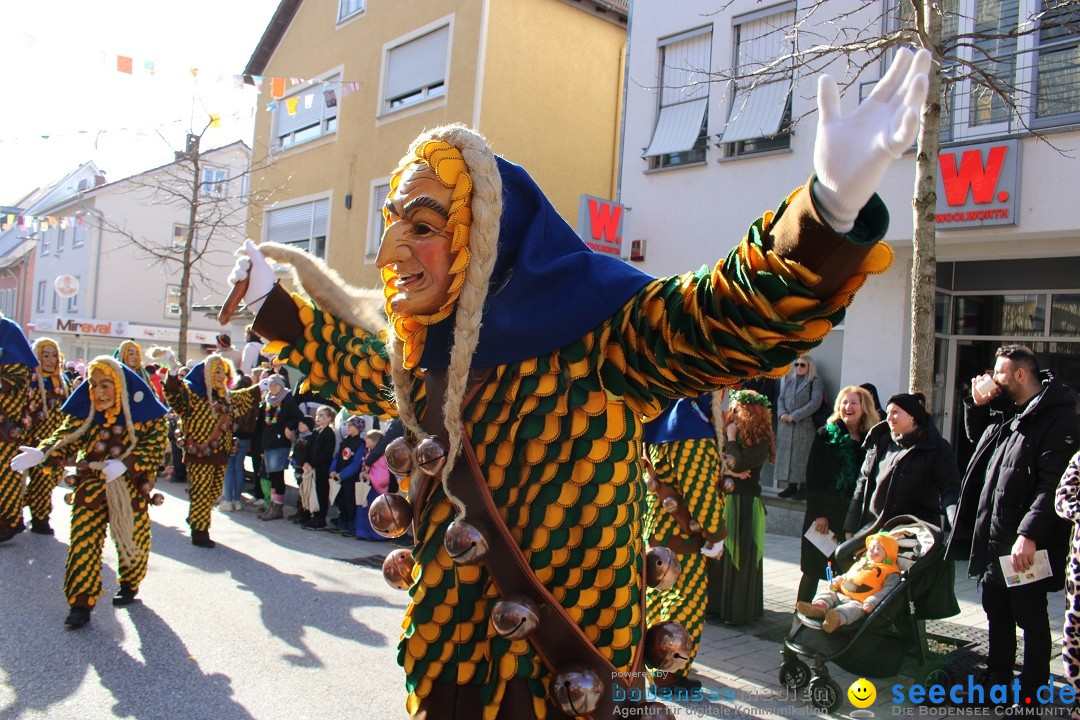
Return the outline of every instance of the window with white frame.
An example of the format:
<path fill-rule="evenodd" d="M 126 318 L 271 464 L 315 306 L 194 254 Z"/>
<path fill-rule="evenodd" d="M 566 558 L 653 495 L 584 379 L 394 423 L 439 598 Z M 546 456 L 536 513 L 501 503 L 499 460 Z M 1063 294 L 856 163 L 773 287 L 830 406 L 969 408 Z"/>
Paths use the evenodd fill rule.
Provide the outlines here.
<path fill-rule="evenodd" d="M 200 191 L 202 195 L 221 198 L 226 196 L 227 190 L 227 172 L 221 168 L 210 166 L 204 166 L 201 170 L 201 180 Z"/>
<path fill-rule="evenodd" d="M 649 170 L 704 162 L 706 157 L 709 86 L 709 76 L 711 65 L 712 30 L 710 26 L 692 30 L 662 39 L 659 43 L 659 105 L 656 122 L 650 142 L 642 155 L 647 159 Z"/>
<path fill-rule="evenodd" d="M 67 299 L 67 312 L 73 313 L 78 311 L 78 304 L 79 292 L 77 292 Z M 77 286 L 82 277 L 76 274 L 75 278 Z"/>
<path fill-rule="evenodd" d="M 789 148 L 791 131 L 792 63 L 794 40 L 795 2 L 736 17 L 733 22 L 735 54 L 733 66 L 736 79 L 734 83 L 727 123 L 719 138 L 729 157 Z"/>
<path fill-rule="evenodd" d="M 385 51 L 384 68 L 384 89 L 382 111 L 386 112 L 414 105 L 433 98 L 444 96 L 448 67 L 448 52 L 450 36 L 450 26 L 446 25 L 432 31 L 388 47 Z"/>
<path fill-rule="evenodd" d="M 947 81 L 941 121 L 943 140 L 960 140 L 1011 133 L 1026 126 L 1041 128 L 1080 123 L 1080 34 L 1075 31 L 1080 22 L 1080 8 L 1073 2 L 1058 0 L 943 0 L 942 5 L 942 33 L 947 54 L 943 72 Z M 901 23 L 906 27 L 912 26 L 912 10 L 909 2 L 900 2 Z"/>
<path fill-rule="evenodd" d="M 338 108 L 335 94 L 327 91 L 336 88 L 340 83 L 340 75 L 335 74 L 312 82 L 293 93 L 277 101 L 273 121 L 275 143 L 280 150 L 336 133 L 338 114 Z"/>
<path fill-rule="evenodd" d="M 85 242 L 87 226 L 81 217 L 76 219 L 73 229 L 72 244 L 72 248 L 81 247 Z"/>
<path fill-rule="evenodd" d="M 0 311 L 9 317 L 13 317 L 16 312 L 15 306 L 16 304 L 16 290 L 11 288 L 0 291 Z"/>
<path fill-rule="evenodd" d="M 365 5 L 365 0 L 339 0 L 338 21 L 339 23 L 346 19 L 363 12 Z"/>
<path fill-rule="evenodd" d="M 59 313 L 60 309 L 60 296 L 54 288 L 52 296 L 52 313 Z"/>
<path fill-rule="evenodd" d="M 169 248 L 171 252 L 183 252 L 187 242 L 188 226 L 179 224 L 173 224 L 172 231 L 172 236 Z"/>
<path fill-rule="evenodd" d="M 37 286 L 36 301 L 35 307 L 37 312 L 44 312 L 46 307 L 46 303 L 47 281 L 39 281 Z"/>
<path fill-rule="evenodd" d="M 66 226 L 62 225 L 58 225 L 57 228 L 56 253 L 60 253 L 64 250 L 67 230 Z"/>
<path fill-rule="evenodd" d="M 51 247 L 51 234 L 53 233 L 55 228 L 45 225 L 40 232 L 40 255 L 46 255 L 50 253 Z"/>
<path fill-rule="evenodd" d="M 373 186 L 370 213 L 370 223 L 366 254 L 366 258 L 373 261 L 378 254 L 384 228 L 384 222 L 383 209 L 390 190 L 389 183 L 384 183 Z"/>
<path fill-rule="evenodd" d="M 266 214 L 265 225 L 266 240 L 292 245 L 325 260 L 329 210 L 329 199 L 321 199 L 311 202 L 301 203 L 287 207 L 271 209 Z"/>
<path fill-rule="evenodd" d="M 164 303 L 164 317 L 169 318 L 179 318 L 181 315 L 181 290 L 179 285 L 167 285 Z"/>

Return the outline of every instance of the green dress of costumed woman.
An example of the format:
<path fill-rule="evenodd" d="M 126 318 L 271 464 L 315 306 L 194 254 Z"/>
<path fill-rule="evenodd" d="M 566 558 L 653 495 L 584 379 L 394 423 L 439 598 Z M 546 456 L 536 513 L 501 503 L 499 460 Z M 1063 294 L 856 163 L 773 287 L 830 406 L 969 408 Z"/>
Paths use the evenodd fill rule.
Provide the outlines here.
<path fill-rule="evenodd" d="M 725 468 L 725 489 L 729 493 L 724 508 L 725 552 L 714 564 L 714 572 L 710 574 L 709 612 L 728 624 L 747 624 L 763 616 L 763 584 L 762 567 L 765 527 L 765 511 L 761 496 L 760 471 L 765 462 L 773 458 L 775 452 L 769 401 L 763 396 L 749 389 L 731 393 L 723 454 L 728 457 Z"/>
<path fill-rule="evenodd" d="M 721 461 L 715 417 L 719 419 L 719 393 L 675 400 L 661 415 L 644 425 L 648 477 L 644 520 L 646 544 L 666 547 L 678 555 L 681 571 L 674 585 L 667 589 L 649 588 L 646 593 L 648 626 L 665 621 L 676 621 L 685 628 L 692 641 L 688 664 L 676 670 L 655 677 L 657 684 L 683 687 L 692 690 L 701 684 L 688 678 L 704 622 L 708 589 L 705 560 L 713 545 L 719 550 L 722 541 L 724 497 L 719 488 Z"/>

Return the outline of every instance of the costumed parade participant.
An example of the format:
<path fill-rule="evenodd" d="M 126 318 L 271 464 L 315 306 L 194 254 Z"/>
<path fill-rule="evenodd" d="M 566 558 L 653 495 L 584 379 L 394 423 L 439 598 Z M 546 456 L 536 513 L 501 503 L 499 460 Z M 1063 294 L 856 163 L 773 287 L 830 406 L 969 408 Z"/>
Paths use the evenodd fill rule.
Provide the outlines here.
<path fill-rule="evenodd" d="M 376 530 L 398 536 L 413 522 L 414 550 L 393 550 L 383 568 L 388 581 L 412 594 L 398 654 L 406 676 L 406 709 L 415 718 L 614 716 L 638 702 L 622 700 L 648 667 L 667 672 L 684 666 L 690 638 L 673 622 L 645 632 L 643 616 L 645 553 L 641 511 L 645 489 L 641 461 L 642 417 L 656 416 L 673 398 L 698 396 L 764 372 L 779 376 L 796 357 L 814 347 L 840 319 L 868 274 L 884 271 L 892 261 L 889 247 L 876 242 L 885 233 L 888 212 L 873 192 L 888 165 L 910 146 L 917 128 L 930 56 L 902 51 L 873 94 L 852 116 L 840 117 L 836 83 L 823 79 L 814 179 L 752 225 L 745 240 L 714 268 L 656 280 L 585 246 L 523 169 L 495 156 L 482 137 L 461 125 L 422 133 L 392 176 L 379 257 L 388 329 L 366 291 L 353 289 L 311 255 L 282 245 L 247 243 L 230 279 L 235 285 L 222 314 L 244 300 L 257 315 L 254 328 L 277 356 L 306 375 L 311 387 L 356 413 L 400 417 L 408 436 L 385 453 L 410 501 L 390 494 L 376 499 L 368 513 Z M 291 296 L 277 285 L 265 257 L 292 265 L 307 296 Z"/>
<path fill-rule="evenodd" d="M 34 445 L 52 435 L 59 427 L 66 415 L 60 409 L 71 393 L 67 378 L 63 371 L 63 359 L 58 344 L 51 338 L 40 338 L 32 343 L 32 349 L 39 362 L 38 368 L 31 374 L 28 402 L 28 411 L 31 422 L 29 444 Z M 30 532 L 40 534 L 53 535 L 54 531 L 49 523 L 52 510 L 52 493 L 63 477 L 63 467 L 53 464 L 43 464 L 30 469 L 25 501 L 31 515 Z"/>
<path fill-rule="evenodd" d="M 151 373 L 147 370 L 144 360 L 144 356 L 141 346 L 133 340 L 124 340 L 114 354 L 114 357 L 130 369 L 152 388 L 157 398 L 164 403 L 164 395 L 159 383 L 155 383 Z"/>
<path fill-rule="evenodd" d="M 9 463 L 29 437 L 25 423 L 31 374 L 39 362 L 19 325 L 0 313 L 0 461 L 0 542 L 8 541 L 24 529 L 22 514 L 25 490 L 25 483 L 21 473 L 10 468 Z"/>
<path fill-rule="evenodd" d="M 81 384 L 61 408 L 66 417 L 56 432 L 35 447 L 24 446 L 9 464 L 18 473 L 47 461 L 76 466 L 74 490 L 68 499 L 73 506 L 64 587 L 70 609 L 64 624 L 73 629 L 86 625 L 102 592 L 101 574 L 103 545 L 107 525 L 118 553 L 118 590 L 112 601 L 117 607 L 133 603 L 146 573 L 151 540 L 148 504 L 161 502 L 160 496 L 150 497 L 155 477 L 167 447 L 166 411 L 144 380 L 111 357 L 100 356 L 91 361 L 87 369 L 88 382 Z"/>
<path fill-rule="evenodd" d="M 663 548 L 677 555 L 677 564 L 664 552 L 654 552 L 656 561 L 680 572 L 647 590 L 647 625 L 653 626 L 666 621 L 678 622 L 688 633 L 692 643 L 685 666 L 655 678 L 656 684 L 680 687 L 692 690 L 699 688 L 701 683 L 688 677 L 703 627 L 708 591 L 706 559 L 722 553 L 724 497 L 718 486 L 721 479 L 722 461 L 718 437 L 721 393 L 676 400 L 659 416 L 645 424 L 643 437 L 648 489 L 644 518 L 645 538 L 648 546 Z"/>
<path fill-rule="evenodd" d="M 183 459 L 190 495 L 188 520 L 192 544 L 201 547 L 212 548 L 216 545 L 209 535 L 213 507 L 222 493 L 226 468 L 234 449 L 234 425 L 236 420 L 247 413 L 261 397 L 258 386 L 235 390 L 228 390 L 234 373 L 230 362 L 218 354 L 212 354 L 204 361 L 197 364 L 181 379 L 177 374 L 178 363 L 174 354 L 166 349 L 160 357 L 169 368 L 164 388 L 167 403 L 178 418 L 178 437 L 176 443 L 183 450 Z"/>

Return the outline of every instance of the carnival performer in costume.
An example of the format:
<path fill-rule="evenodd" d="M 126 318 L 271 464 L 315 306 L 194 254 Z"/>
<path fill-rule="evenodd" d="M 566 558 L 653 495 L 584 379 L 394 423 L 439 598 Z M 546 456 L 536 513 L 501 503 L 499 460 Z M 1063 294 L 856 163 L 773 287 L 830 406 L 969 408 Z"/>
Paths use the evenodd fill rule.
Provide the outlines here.
<path fill-rule="evenodd" d="M 722 461 L 718 439 L 721 392 L 675 400 L 661 415 L 644 424 L 647 499 L 644 518 L 645 538 L 649 546 L 666 548 L 677 555 L 680 572 L 669 588 L 666 583 L 646 591 L 648 626 L 674 620 L 684 627 L 692 642 L 686 665 L 672 672 L 655 676 L 656 684 L 677 686 L 692 690 L 699 688 L 702 683 L 689 677 L 690 666 L 696 654 L 704 619 L 708 592 L 706 559 L 722 553 L 724 496 L 720 490 Z"/>
<path fill-rule="evenodd" d="M 22 514 L 25 490 L 24 480 L 21 474 L 9 467 L 9 462 L 17 454 L 19 447 L 28 441 L 27 424 L 28 390 L 32 373 L 39 363 L 19 325 L 0 313 L 0 461 L 0 542 L 8 541 L 24 529 Z"/>
<path fill-rule="evenodd" d="M 216 545 L 209 535 L 213 506 L 222 493 L 226 467 L 234 449 L 234 425 L 236 420 L 247 413 L 260 399 L 260 388 L 256 386 L 229 391 L 234 371 L 228 360 L 217 354 L 212 354 L 204 361 L 195 365 L 181 381 L 177 374 L 177 361 L 171 350 L 163 353 L 163 360 L 169 369 L 164 389 L 168 405 L 178 417 L 182 431 L 183 460 L 190 492 L 190 503 L 187 521 L 191 529 L 192 544 L 211 549 Z"/>
<path fill-rule="evenodd" d="M 144 360 L 144 356 L 141 346 L 133 340 L 124 340 L 113 356 L 130 369 L 149 385 L 159 400 L 165 402 L 163 392 L 147 370 Z"/>
<path fill-rule="evenodd" d="M 55 340 L 41 337 L 32 344 L 32 349 L 40 364 L 31 376 L 28 401 L 28 410 L 31 423 L 29 444 L 34 445 L 52 435 L 58 428 L 66 416 L 61 410 L 71 391 L 67 378 L 63 371 L 63 357 Z M 63 467 L 53 464 L 43 464 L 31 469 L 26 492 L 26 503 L 31 515 L 30 532 L 40 534 L 53 535 L 54 531 L 49 522 L 52 510 L 52 493 L 62 479 Z"/>
<path fill-rule="evenodd" d="M 230 279 L 236 285 L 223 308 L 235 307 L 240 296 L 257 314 L 254 328 L 278 357 L 306 373 L 309 385 L 358 414 L 399 415 L 409 438 L 386 456 L 413 502 L 407 511 L 388 494 L 371 505 L 372 526 L 391 534 L 404 532 L 407 516 L 413 519 L 414 549 L 392 551 L 383 570 L 390 581 L 412 593 L 398 655 L 406 673 L 407 711 L 416 718 L 613 716 L 628 706 L 613 699 L 627 672 L 676 669 L 686 658 L 667 640 L 690 641 L 671 624 L 643 632 L 642 417 L 656 416 L 671 399 L 700 395 L 761 373 L 779 376 L 797 356 L 812 349 L 840 319 L 868 274 L 885 271 L 892 259 L 888 247 L 875 242 L 886 232 L 887 212 L 873 192 L 888 165 L 911 145 L 925 91 L 929 54 L 902 51 L 868 100 L 851 116 L 841 118 L 835 81 L 822 80 L 815 178 L 753 224 L 744 241 L 714 268 L 656 280 L 617 260 L 588 250 L 523 169 L 495 156 L 479 134 L 456 124 L 421 134 L 392 177 L 379 256 L 389 330 L 370 307 L 371 295 L 351 288 L 308 254 L 280 245 L 247 243 Z M 292 264 L 307 298 L 278 288 L 265 257 Z"/>
<path fill-rule="evenodd" d="M 70 608 L 65 624 L 73 629 L 86 625 L 102 592 L 101 565 L 106 526 L 110 529 L 119 559 L 118 575 L 119 587 L 112 604 L 121 606 L 133 603 L 146 573 L 150 546 L 149 503 L 161 501 L 150 496 L 157 470 L 167 447 L 166 411 L 144 380 L 111 357 L 100 356 L 91 361 L 87 369 L 88 381 L 76 389 L 61 409 L 67 416 L 56 432 L 35 447 L 24 446 L 9 464 L 20 473 L 47 460 L 78 467 L 70 500 L 73 507 L 64 589 Z"/>

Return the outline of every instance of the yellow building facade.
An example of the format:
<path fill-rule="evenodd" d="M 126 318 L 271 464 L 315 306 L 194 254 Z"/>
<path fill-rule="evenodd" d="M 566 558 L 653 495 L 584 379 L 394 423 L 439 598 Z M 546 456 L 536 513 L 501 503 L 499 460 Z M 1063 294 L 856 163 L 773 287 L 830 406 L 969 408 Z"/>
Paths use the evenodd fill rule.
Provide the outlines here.
<path fill-rule="evenodd" d="M 352 284 L 374 287 L 381 283 L 373 261 L 380 237 L 381 209 L 390 175 L 411 141 L 424 129 L 457 121 L 480 129 L 498 154 L 527 168 L 565 219 L 575 226 L 580 194 L 615 198 L 626 37 L 626 1 L 580 3 L 572 0 L 396 0 L 282 0 L 244 72 L 261 89 L 252 156 L 272 158 L 268 168 L 252 175 L 252 190 L 273 191 L 274 202 L 249 217 L 248 237 L 295 244 L 321 256 Z"/>

